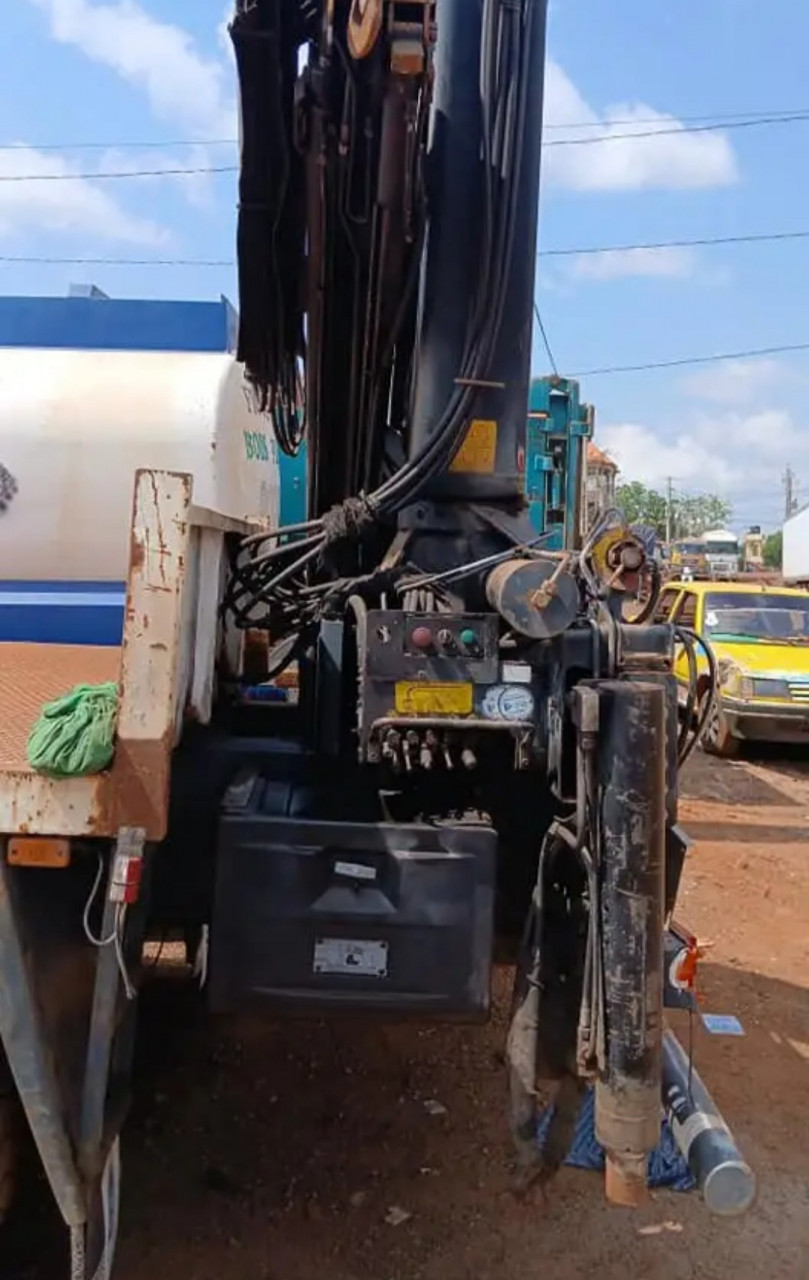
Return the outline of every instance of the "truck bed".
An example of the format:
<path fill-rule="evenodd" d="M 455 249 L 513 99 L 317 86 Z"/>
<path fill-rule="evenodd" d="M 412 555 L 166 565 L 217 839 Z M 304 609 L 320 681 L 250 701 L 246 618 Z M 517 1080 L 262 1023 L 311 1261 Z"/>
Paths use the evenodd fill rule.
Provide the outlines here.
<path fill-rule="evenodd" d="M 211 602 L 206 594 L 220 581 L 215 562 L 210 573 L 201 551 L 202 533 L 192 516 L 190 476 L 145 470 L 137 473 L 132 514 L 129 570 L 122 646 L 116 647 L 0 642 L 0 841 L 16 834 L 111 838 L 123 827 L 141 828 L 148 840 L 161 840 L 166 830 L 172 752 L 179 736 L 187 693 L 194 680 L 209 686 L 214 658 L 217 597 Z M 27 739 L 44 704 L 70 691 L 77 683 L 94 683 L 118 681 L 120 692 L 114 761 L 107 772 L 87 777 L 52 779 L 37 773 L 27 761 Z M 194 604 L 202 601 L 208 629 L 195 619 Z"/>
<path fill-rule="evenodd" d="M 27 740 L 43 705 L 69 692 L 77 683 L 97 683 L 121 679 L 122 653 L 121 648 L 17 643 L 0 643 L 0 835 L 56 835 L 70 837 L 114 835 L 120 825 L 130 825 L 126 820 L 126 806 L 118 801 L 131 798 L 132 790 L 121 786 L 128 754 L 126 744 L 119 740 L 112 770 L 97 776 L 54 780 L 37 773 L 27 760 Z M 132 825 L 145 826 L 142 803 L 132 807 Z"/>
<path fill-rule="evenodd" d="M 162 841 L 167 827 L 172 756 L 186 718 L 203 725 L 211 718 L 219 657 L 232 671 L 241 671 L 243 634 L 220 626 L 220 597 L 228 536 L 255 532 L 259 526 L 193 505 L 191 476 L 143 469 L 136 474 L 130 538 L 130 559 L 121 647 L 0 642 L 0 857 L 5 837 L 16 835 L 111 838 L 126 826 L 141 829 L 148 841 Z M 95 684 L 117 680 L 120 691 L 114 760 L 106 773 L 81 778 L 49 779 L 34 771 L 27 760 L 27 739 L 44 704 L 70 691 L 78 683 Z"/>
<path fill-rule="evenodd" d="M 85 646 L 13 643 L 0 643 L 0 774 L 34 774 L 27 758 L 27 740 L 43 706 L 68 692 L 79 683 L 95 684 L 120 680 L 121 648 Z"/>

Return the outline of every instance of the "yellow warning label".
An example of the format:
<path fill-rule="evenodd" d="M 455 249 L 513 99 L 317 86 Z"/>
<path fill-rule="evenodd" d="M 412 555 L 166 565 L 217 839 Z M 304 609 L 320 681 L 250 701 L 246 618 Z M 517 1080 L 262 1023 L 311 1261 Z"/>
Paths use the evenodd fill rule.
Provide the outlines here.
<path fill-rule="evenodd" d="M 495 471 L 498 422 L 491 420 L 471 420 L 465 438 L 449 469 L 457 473 L 491 474 Z"/>
<path fill-rule="evenodd" d="M 461 716 L 470 714 L 473 709 L 473 685 L 467 684 L 410 682 L 397 682 L 395 689 L 395 710 L 397 715 L 410 716 Z"/>

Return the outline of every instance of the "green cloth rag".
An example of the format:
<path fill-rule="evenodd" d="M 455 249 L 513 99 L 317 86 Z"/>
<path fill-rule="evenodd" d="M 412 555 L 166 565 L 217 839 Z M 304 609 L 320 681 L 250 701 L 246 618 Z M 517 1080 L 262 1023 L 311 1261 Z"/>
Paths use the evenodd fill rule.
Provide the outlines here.
<path fill-rule="evenodd" d="M 118 704 L 118 687 L 115 682 L 96 685 L 79 684 L 68 694 L 44 706 L 29 736 L 27 750 L 29 763 L 37 772 L 53 778 L 71 778 L 100 773 L 108 767 L 113 758 Z"/>

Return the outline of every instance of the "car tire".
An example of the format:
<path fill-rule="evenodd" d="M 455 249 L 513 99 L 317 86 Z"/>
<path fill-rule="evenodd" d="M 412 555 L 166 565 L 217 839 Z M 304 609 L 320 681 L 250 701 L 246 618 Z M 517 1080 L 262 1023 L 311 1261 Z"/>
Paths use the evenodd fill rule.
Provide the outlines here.
<path fill-rule="evenodd" d="M 702 735 L 701 744 L 704 751 L 721 758 L 730 759 L 738 756 L 741 744 L 739 739 L 733 735 L 728 725 L 721 706 L 721 700 L 717 697 L 714 702 L 712 709 Z"/>

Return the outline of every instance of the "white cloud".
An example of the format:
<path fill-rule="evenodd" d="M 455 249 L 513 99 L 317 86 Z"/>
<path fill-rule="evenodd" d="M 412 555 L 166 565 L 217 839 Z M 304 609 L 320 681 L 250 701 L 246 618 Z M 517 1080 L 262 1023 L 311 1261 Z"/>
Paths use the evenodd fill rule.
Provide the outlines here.
<path fill-rule="evenodd" d="M 99 171 L 132 173 L 139 174 L 138 187 L 166 184 L 176 187 L 189 202 L 198 208 L 210 208 L 215 197 L 214 177 L 209 171 L 211 161 L 208 149 L 200 145 L 184 149 L 180 154 L 167 152 L 154 147 L 144 151 L 130 149 L 124 150 L 112 148 L 104 151 L 98 160 L 97 165 Z M 154 173 L 160 176 L 142 176 Z"/>
<path fill-rule="evenodd" d="M 152 220 L 134 215 L 123 209 L 109 192 L 86 178 L 74 176 L 75 170 L 60 156 L 24 146 L 0 152 L 0 235 L 37 231 L 80 233 L 83 237 L 92 236 L 102 241 L 134 244 L 146 247 L 165 244 L 169 234 Z M 30 175 L 34 181 L 1 180 L 12 175 Z"/>
<path fill-rule="evenodd" d="M 801 430 L 794 416 L 785 408 L 776 408 L 744 413 L 733 409 L 712 414 L 697 410 L 687 417 L 681 429 L 669 424 L 611 423 L 598 426 L 597 443 L 608 450 L 620 467 L 622 481 L 637 480 L 661 491 L 670 476 L 679 492 L 715 493 L 727 499 L 744 519 L 771 523 L 782 502 L 781 478 L 788 463 L 801 475 L 809 476 L 809 433 Z"/>
<path fill-rule="evenodd" d="M 578 280 L 609 281 L 630 277 L 685 278 L 692 274 L 696 265 L 696 257 L 690 250 L 683 248 L 613 250 L 601 253 L 577 255 L 568 262 L 568 272 L 572 278 Z"/>
<path fill-rule="evenodd" d="M 201 139 L 230 138 L 236 136 L 236 113 L 229 72 L 223 62 L 205 56 L 196 48 L 193 38 L 181 28 L 153 17 L 135 0 L 118 0 L 108 3 L 95 3 L 91 0 L 28 0 L 48 15 L 51 35 L 55 40 L 78 48 L 90 59 L 110 68 L 123 78 L 145 92 L 155 115 L 181 125 Z"/>
<path fill-rule="evenodd" d="M 718 404 L 730 406 L 748 406 L 755 403 L 761 393 L 769 390 L 778 384 L 793 379 L 795 375 L 780 361 L 767 358 L 752 358 L 726 361 L 683 378 L 682 386 L 686 393 Z"/>
<path fill-rule="evenodd" d="M 228 59 L 232 59 L 233 55 L 233 47 L 229 30 L 235 11 L 235 4 L 234 0 L 226 0 L 222 17 L 217 27 L 217 37 L 219 45 L 223 53 Z"/>
<path fill-rule="evenodd" d="M 611 106 L 600 115 L 591 107 L 558 63 L 549 60 L 546 69 L 545 92 L 545 123 L 553 127 L 546 134 L 546 143 L 575 141 L 578 145 L 546 146 L 544 157 L 546 177 L 554 185 L 578 191 L 702 188 L 729 185 L 738 180 L 737 162 L 726 136 L 719 132 L 689 133 L 677 119 L 641 103 Z M 582 140 L 590 136 L 640 134 L 656 130 L 667 130 L 658 136 L 622 138 L 613 141 L 582 144 Z M 586 123 L 599 127 L 591 129 L 561 127 Z"/>
<path fill-rule="evenodd" d="M 718 487 L 724 489 L 732 485 L 736 477 L 733 467 L 702 440 L 698 432 L 686 431 L 675 437 L 669 438 L 645 425 L 633 423 L 599 424 L 597 431 L 597 443 L 611 454 L 620 467 L 622 480 L 638 480 L 653 487 L 660 487 L 669 476 L 675 477 L 682 488 L 693 482 L 701 488 Z"/>

